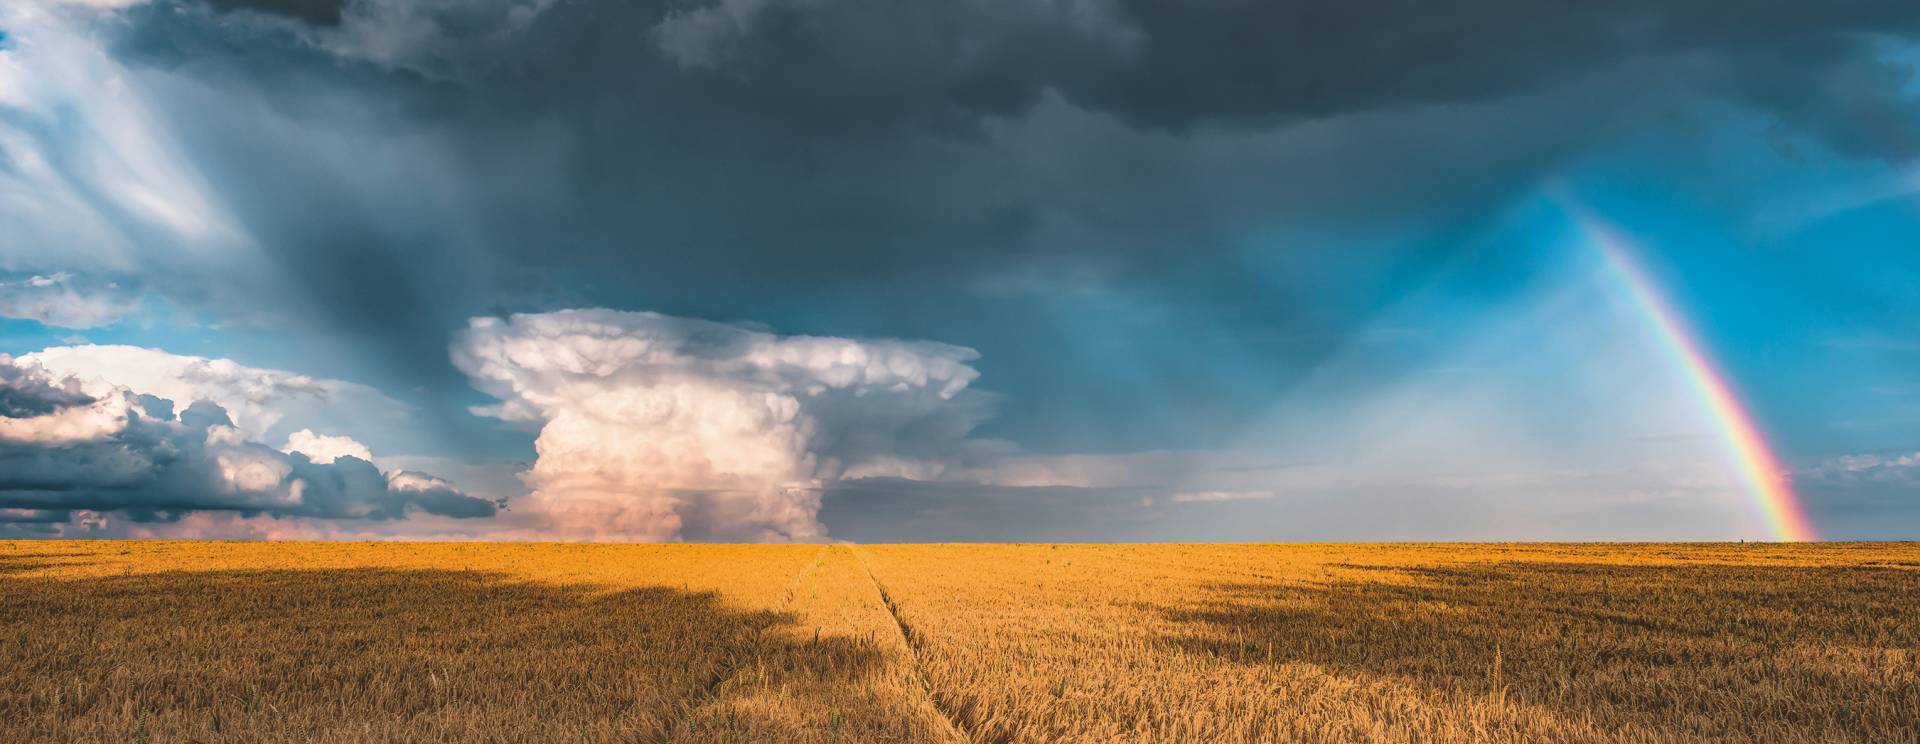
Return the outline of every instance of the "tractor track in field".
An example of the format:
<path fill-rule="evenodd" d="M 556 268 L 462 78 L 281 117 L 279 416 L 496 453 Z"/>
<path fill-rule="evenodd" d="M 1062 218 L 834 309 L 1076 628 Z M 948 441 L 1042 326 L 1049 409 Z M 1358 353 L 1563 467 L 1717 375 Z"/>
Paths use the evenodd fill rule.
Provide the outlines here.
<path fill-rule="evenodd" d="M 896 604 L 884 585 L 873 572 L 863 551 L 850 545 L 848 549 L 858 561 L 889 615 L 909 654 L 908 661 L 912 666 L 921 691 L 953 741 L 970 742 L 990 741 L 968 726 L 965 718 L 945 704 L 935 692 L 921 659 L 920 643 L 912 627 L 904 621 Z"/>

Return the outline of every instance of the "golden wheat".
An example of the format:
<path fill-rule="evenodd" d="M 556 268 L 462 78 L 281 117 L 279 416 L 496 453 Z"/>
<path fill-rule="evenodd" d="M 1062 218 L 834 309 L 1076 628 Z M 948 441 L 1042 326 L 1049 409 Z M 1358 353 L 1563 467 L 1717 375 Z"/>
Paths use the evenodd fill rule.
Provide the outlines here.
<path fill-rule="evenodd" d="M 1909 545 L 1671 545 L 785 546 L 91 542 L 0 542 L 0 741 L 1462 741 L 1915 741 L 1920 731 L 1920 547 Z"/>

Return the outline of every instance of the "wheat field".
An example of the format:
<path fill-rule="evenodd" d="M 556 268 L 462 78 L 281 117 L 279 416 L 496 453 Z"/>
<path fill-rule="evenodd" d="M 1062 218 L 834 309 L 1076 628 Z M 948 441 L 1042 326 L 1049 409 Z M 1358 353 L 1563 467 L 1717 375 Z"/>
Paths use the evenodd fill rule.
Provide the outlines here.
<path fill-rule="evenodd" d="M 0 741 L 383 741 L 1044 742 L 1920 741 L 1920 547 L 1906 544 L 1756 545 L 638 545 L 401 543 L 0 542 Z"/>

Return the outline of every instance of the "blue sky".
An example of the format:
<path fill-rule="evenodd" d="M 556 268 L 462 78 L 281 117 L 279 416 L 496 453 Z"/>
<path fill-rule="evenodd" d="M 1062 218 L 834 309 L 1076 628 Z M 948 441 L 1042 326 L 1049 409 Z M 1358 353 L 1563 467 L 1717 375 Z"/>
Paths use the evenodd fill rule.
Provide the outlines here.
<path fill-rule="evenodd" d="M 724 0 L 703 4 L 513 1 L 32 0 L 0 12 L 0 333 L 14 434 L 0 444 L 0 535 L 792 540 L 1769 539 L 1710 415 L 1569 218 L 1569 202 L 1619 228 L 1742 397 L 1824 538 L 1902 538 L 1920 528 L 1920 257 L 1920 101 L 1911 75 L 1920 14 L 1897 2 L 1740 13 L 1635 3 L 1510 20 L 1496 2 L 1437 17 L 1284 4 L 1196 8 L 1141 0 L 900 6 Z M 220 406 L 227 423 L 183 415 L 192 398 Z M 140 395 L 173 399 L 172 412 L 144 410 Z"/>

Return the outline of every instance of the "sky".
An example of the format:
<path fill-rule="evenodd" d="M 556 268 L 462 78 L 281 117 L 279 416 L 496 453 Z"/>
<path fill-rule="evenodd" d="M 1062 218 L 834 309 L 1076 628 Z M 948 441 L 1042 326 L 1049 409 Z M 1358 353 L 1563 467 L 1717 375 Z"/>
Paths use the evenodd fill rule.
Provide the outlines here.
<path fill-rule="evenodd" d="M 1914 538 L 1920 526 L 1920 5 L 1895 0 L 1818 3 L 1455 3 L 1443 14 L 1401 3 L 1106 0 L 9 0 L 0 19 L 0 537 L 793 541 L 1745 540 Z"/>

